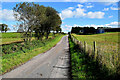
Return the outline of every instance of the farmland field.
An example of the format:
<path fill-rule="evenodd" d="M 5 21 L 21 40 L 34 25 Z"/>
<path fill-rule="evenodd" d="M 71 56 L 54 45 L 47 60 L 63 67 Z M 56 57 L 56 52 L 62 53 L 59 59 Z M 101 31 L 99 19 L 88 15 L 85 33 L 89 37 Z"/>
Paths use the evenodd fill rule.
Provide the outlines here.
<path fill-rule="evenodd" d="M 118 43 L 119 39 L 118 41 L 118 35 L 120 32 L 112 32 L 108 33 L 99 34 L 89 35 L 81 35 L 71 34 L 78 39 L 78 40 L 82 42 L 86 41 L 87 44 L 91 46 L 93 45 L 93 41 L 96 41 L 96 45 L 103 49 L 104 51 L 108 53 L 112 53 L 118 51 Z"/>
<path fill-rule="evenodd" d="M 1 38 L 2 42 L 1 41 L 0 45 L 3 44 L 8 44 L 14 42 L 23 41 L 21 34 L 22 33 L 0 33 L 1 37 L 2 35 L 2 40 Z"/>
<path fill-rule="evenodd" d="M 9 44 L 15 42 L 23 41 L 22 34 L 20 33 L 0 33 L 0 36 L 2 36 L 2 40 L 0 37 L 0 45 L 3 44 Z M 50 39 L 52 36 L 52 32 L 49 36 Z M 36 38 L 32 37 L 32 41 L 33 40 Z M 44 38 L 45 40 L 45 37 Z"/>

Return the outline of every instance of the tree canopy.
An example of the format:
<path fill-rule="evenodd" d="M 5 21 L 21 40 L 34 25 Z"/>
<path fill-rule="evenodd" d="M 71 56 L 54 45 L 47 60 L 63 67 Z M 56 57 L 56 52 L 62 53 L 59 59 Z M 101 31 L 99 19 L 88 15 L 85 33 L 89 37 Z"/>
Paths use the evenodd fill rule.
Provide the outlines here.
<path fill-rule="evenodd" d="M 54 8 L 50 7 L 46 7 L 42 5 L 32 3 L 24 2 L 22 3 L 15 4 L 17 5 L 13 8 L 14 14 L 14 16 L 19 23 L 20 26 L 21 24 L 24 30 L 24 34 L 27 39 L 25 40 L 27 40 L 31 39 L 31 37 L 32 32 L 35 32 L 35 37 L 38 39 L 42 39 L 44 35 L 46 35 L 46 39 L 47 39 L 49 34 L 50 34 L 50 31 L 54 31 L 58 32 L 62 30 L 61 29 L 60 26 L 62 22 L 60 17 L 59 17 L 58 13 Z"/>
<path fill-rule="evenodd" d="M 7 27 L 9 26 L 6 24 L 0 24 L 0 31 L 3 32 L 4 30 L 5 33 L 9 30 L 11 29 Z"/>

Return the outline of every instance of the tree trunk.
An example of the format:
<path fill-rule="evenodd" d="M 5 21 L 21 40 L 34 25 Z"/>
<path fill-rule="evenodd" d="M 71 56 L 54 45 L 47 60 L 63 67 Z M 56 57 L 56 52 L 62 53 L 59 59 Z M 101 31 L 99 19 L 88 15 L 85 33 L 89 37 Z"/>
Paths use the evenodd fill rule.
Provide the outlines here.
<path fill-rule="evenodd" d="M 48 39 L 49 33 L 47 33 L 46 36 L 46 41 Z"/>

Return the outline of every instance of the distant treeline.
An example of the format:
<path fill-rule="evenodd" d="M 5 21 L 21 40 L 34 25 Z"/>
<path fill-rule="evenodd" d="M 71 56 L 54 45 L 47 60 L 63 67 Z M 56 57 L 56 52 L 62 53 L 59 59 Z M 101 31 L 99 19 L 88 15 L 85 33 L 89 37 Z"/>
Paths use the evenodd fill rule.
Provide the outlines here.
<path fill-rule="evenodd" d="M 86 34 L 94 34 L 108 32 L 120 32 L 120 28 L 116 28 L 104 27 L 99 27 L 96 29 L 93 27 L 72 27 L 71 32 L 72 33 Z"/>

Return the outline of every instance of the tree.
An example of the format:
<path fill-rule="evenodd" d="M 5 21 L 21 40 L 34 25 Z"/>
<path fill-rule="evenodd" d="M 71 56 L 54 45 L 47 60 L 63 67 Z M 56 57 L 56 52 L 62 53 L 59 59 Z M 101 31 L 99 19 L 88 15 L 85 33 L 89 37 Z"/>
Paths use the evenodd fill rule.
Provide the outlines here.
<path fill-rule="evenodd" d="M 33 29 L 32 28 L 35 22 L 35 18 L 36 18 L 34 15 L 35 12 L 34 7 L 37 6 L 33 3 L 23 2 L 24 3 L 15 4 L 17 5 L 13 8 L 14 14 L 15 19 L 19 22 L 19 26 L 17 27 L 21 27 L 21 24 L 24 30 L 24 40 L 26 41 L 30 41 L 32 36 L 32 33 Z"/>
<path fill-rule="evenodd" d="M 9 30 L 11 29 L 7 27 L 9 26 L 6 24 L 0 24 L 0 28 L 1 32 L 5 31 L 5 33 Z"/>
<path fill-rule="evenodd" d="M 50 33 L 50 31 L 53 31 L 51 30 L 56 31 L 56 28 L 61 25 L 62 22 L 59 16 L 57 11 L 53 8 L 51 7 L 47 7 L 46 10 L 46 21 L 44 25 L 45 25 L 46 38 L 47 40 Z"/>
<path fill-rule="evenodd" d="M 59 16 L 57 11 L 54 8 L 50 7 L 44 7 L 42 4 L 41 6 L 38 4 L 31 3 L 25 2 L 21 3 L 20 3 L 16 5 L 13 9 L 14 13 L 14 15 L 16 19 L 19 23 L 19 24 L 23 26 L 25 38 L 27 42 L 29 39 L 29 42 L 31 38 L 31 34 L 34 30 L 35 34 L 35 36 L 38 40 L 42 40 L 43 37 L 46 33 L 46 39 L 48 39 L 48 34 L 49 36 L 50 31 L 54 30 L 52 29 L 56 30 L 56 27 L 60 26 L 62 22 Z"/>

